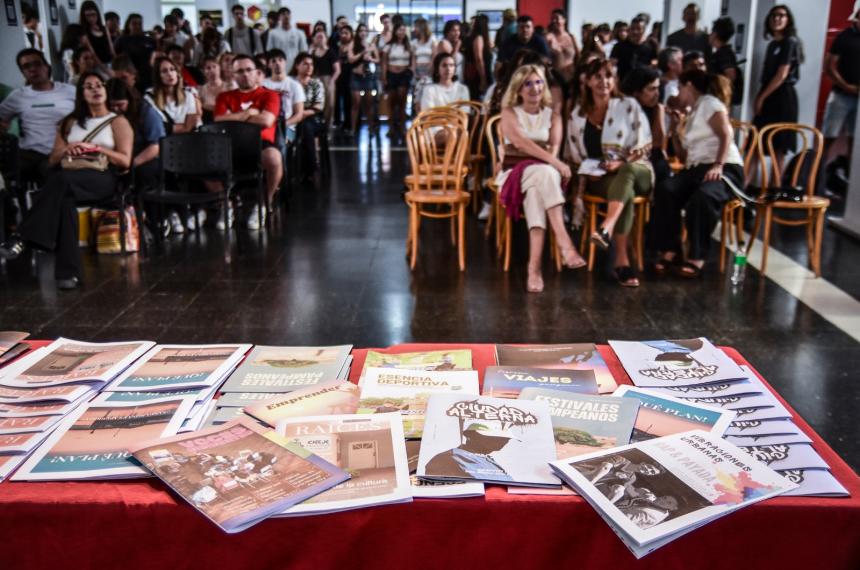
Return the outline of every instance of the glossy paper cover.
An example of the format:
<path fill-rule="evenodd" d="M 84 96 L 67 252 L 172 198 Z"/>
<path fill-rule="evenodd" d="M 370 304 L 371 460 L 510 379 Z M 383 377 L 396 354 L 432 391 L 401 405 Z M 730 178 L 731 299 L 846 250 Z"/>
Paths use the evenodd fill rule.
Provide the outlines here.
<path fill-rule="evenodd" d="M 223 393 L 244 392 L 285 393 L 336 381 L 349 356 L 353 345 L 302 347 L 256 346 L 220 389 Z"/>
<path fill-rule="evenodd" d="M 336 382 L 329 384 L 298 390 L 244 407 L 245 413 L 271 426 L 276 427 L 280 421 L 303 416 L 332 415 L 352 414 L 356 412 L 358 406 L 359 390 L 358 386 L 349 382 Z"/>
<path fill-rule="evenodd" d="M 594 370 L 553 369 L 534 367 L 508 366 L 491 366 L 486 368 L 481 393 L 486 396 L 500 398 L 517 399 L 522 390 L 528 388 L 542 388 L 582 394 L 598 394 L 598 386 Z"/>
<path fill-rule="evenodd" d="M 617 385 L 608 367 L 596 346 L 591 343 L 576 343 L 574 344 L 542 345 L 496 345 L 497 362 L 499 366 L 526 366 L 555 369 L 580 370 L 590 370 L 594 372 L 600 393 L 610 393 L 616 389 Z"/>
<path fill-rule="evenodd" d="M 364 374 L 368 368 L 389 368 L 413 370 L 438 371 L 455 370 L 472 370 L 472 354 L 470 349 L 453 349 L 446 350 L 400 353 L 387 353 L 371 350 L 367 352 L 363 368 L 360 376 L 359 385 L 363 383 Z"/>

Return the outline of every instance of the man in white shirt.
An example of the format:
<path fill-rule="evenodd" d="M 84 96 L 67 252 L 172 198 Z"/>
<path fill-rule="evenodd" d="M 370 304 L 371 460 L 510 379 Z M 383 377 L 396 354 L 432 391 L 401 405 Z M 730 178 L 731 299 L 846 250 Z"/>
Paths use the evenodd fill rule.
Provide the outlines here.
<path fill-rule="evenodd" d="M 291 25 L 291 11 L 287 7 L 282 7 L 279 11 L 281 26 L 276 29 L 270 30 L 267 41 L 266 50 L 279 49 L 284 52 L 286 59 L 286 69 L 288 73 L 291 69 L 296 55 L 300 52 L 308 51 L 307 39 L 304 33 Z"/>
<path fill-rule="evenodd" d="M 25 79 L 25 85 L 13 91 L 0 105 L 0 130 L 5 131 L 14 117 L 19 119 L 22 134 L 19 143 L 19 158 L 23 180 L 42 182 L 48 169 L 48 156 L 52 150 L 57 133 L 59 122 L 74 109 L 75 95 L 75 86 L 51 81 L 51 70 L 42 52 L 33 48 L 27 48 L 17 54 L 16 61 Z"/>
<path fill-rule="evenodd" d="M 228 29 L 225 34 L 224 38 L 230 46 L 233 53 L 241 53 L 255 55 L 263 52 L 264 48 L 259 32 L 247 26 L 245 22 L 245 9 L 241 4 L 236 4 L 230 9 L 234 20 L 234 26 Z"/>
<path fill-rule="evenodd" d="M 303 86 L 292 77 L 287 75 L 286 56 L 282 50 L 276 48 L 267 51 L 267 64 L 272 75 L 262 81 L 263 87 L 279 93 L 281 97 L 281 114 L 280 119 L 284 120 L 287 131 L 286 135 L 289 141 L 294 140 L 296 125 L 303 119 L 304 104 L 306 97 Z"/>
<path fill-rule="evenodd" d="M 683 70 L 683 51 L 677 47 L 667 47 L 661 51 L 658 57 L 658 66 L 662 74 L 661 79 L 661 84 L 663 92 L 662 102 L 665 104 L 671 99 L 676 98 L 679 93 L 679 85 L 678 78 Z"/>

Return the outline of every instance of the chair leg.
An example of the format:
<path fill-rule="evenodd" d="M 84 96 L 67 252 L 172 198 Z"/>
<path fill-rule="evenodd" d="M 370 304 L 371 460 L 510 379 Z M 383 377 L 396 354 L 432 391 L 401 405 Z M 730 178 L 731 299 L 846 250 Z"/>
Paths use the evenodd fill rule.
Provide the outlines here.
<path fill-rule="evenodd" d="M 458 210 L 458 253 L 460 270 L 465 271 L 465 242 L 464 238 L 465 228 L 466 204 L 460 203 Z"/>
<path fill-rule="evenodd" d="M 760 271 L 762 275 L 765 275 L 767 262 L 772 221 L 772 207 L 765 207 L 765 218 L 763 222 L 764 228 L 764 235 L 762 245 L 762 258 Z"/>
<path fill-rule="evenodd" d="M 764 212 L 766 207 L 756 207 L 756 214 L 752 230 L 750 234 L 748 242 L 746 248 L 746 253 L 747 257 L 748 257 L 754 242 L 757 238 L 761 225 L 762 218 L 764 217 Z"/>
<path fill-rule="evenodd" d="M 731 213 L 727 213 L 726 209 L 724 208 L 722 213 L 721 228 L 720 250 L 719 265 L 720 274 L 725 272 L 726 257 L 726 250 L 728 246 L 728 237 L 731 233 L 729 226 L 732 217 Z"/>
<path fill-rule="evenodd" d="M 815 233 L 817 221 L 817 212 L 811 209 L 807 213 L 807 221 L 806 226 L 807 242 L 808 264 L 810 268 L 814 270 L 813 258 L 814 254 L 814 249 Z"/>
<path fill-rule="evenodd" d="M 417 205 L 413 204 L 410 207 L 410 242 L 411 248 L 410 269 L 414 270 L 417 261 L 418 241 L 418 231 L 419 217 L 417 207 Z"/>
<path fill-rule="evenodd" d="M 452 215 L 450 219 L 450 235 L 452 247 L 457 245 L 456 237 L 456 233 L 457 215 L 452 212 Z"/>
<path fill-rule="evenodd" d="M 512 226 L 511 219 L 506 216 L 504 223 L 504 271 L 508 272 L 510 268 L 511 248 L 511 242 Z"/>
<path fill-rule="evenodd" d="M 589 229 L 588 234 L 589 236 L 596 231 L 597 221 L 597 204 L 589 204 Z M 594 271 L 593 270 L 595 259 L 595 244 L 589 241 L 588 246 L 588 272 Z"/>
<path fill-rule="evenodd" d="M 644 243 L 645 219 L 645 206 L 643 205 L 638 207 L 637 218 L 637 226 L 635 229 L 635 234 L 636 238 L 635 249 L 637 268 L 640 273 L 644 271 Z"/>
<path fill-rule="evenodd" d="M 822 208 L 817 211 L 816 220 L 814 251 L 812 259 L 813 259 L 813 268 L 816 278 L 821 277 L 821 253 L 824 223 L 826 210 Z"/>
<path fill-rule="evenodd" d="M 501 252 L 503 248 L 502 242 L 503 236 L 503 232 L 506 214 L 497 195 L 495 201 L 495 242 L 497 252 Z"/>
<path fill-rule="evenodd" d="M 489 215 L 486 222 L 485 235 L 485 239 L 489 239 L 493 226 L 494 228 L 495 216 L 495 209 L 494 204 L 491 204 Z"/>
<path fill-rule="evenodd" d="M 118 214 L 120 230 L 121 254 L 124 259 L 127 253 L 126 243 L 126 239 L 127 229 L 125 221 L 125 200 L 122 196 L 119 202 L 119 210 Z"/>

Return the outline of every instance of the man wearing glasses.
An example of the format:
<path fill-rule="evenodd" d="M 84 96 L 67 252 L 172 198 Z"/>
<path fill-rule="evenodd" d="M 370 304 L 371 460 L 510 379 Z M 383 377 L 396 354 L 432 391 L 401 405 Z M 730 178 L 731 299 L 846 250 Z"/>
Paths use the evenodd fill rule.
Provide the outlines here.
<path fill-rule="evenodd" d="M 20 119 L 21 138 L 19 142 L 19 161 L 23 180 L 42 184 L 48 169 L 48 157 L 53 147 L 59 122 L 74 109 L 75 87 L 68 84 L 51 81 L 51 70 L 42 52 L 36 49 L 28 48 L 17 53 L 16 62 L 25 80 L 25 85 L 13 91 L 0 105 L 0 131 L 5 132 L 14 118 Z"/>

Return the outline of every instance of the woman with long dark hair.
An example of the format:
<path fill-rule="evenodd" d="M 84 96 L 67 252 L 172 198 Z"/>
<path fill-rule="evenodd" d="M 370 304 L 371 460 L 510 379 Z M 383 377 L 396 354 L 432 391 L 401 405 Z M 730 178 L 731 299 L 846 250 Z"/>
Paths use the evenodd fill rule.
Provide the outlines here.
<path fill-rule="evenodd" d="M 376 78 L 370 66 L 379 62 L 379 56 L 375 46 L 367 42 L 368 30 L 367 25 L 359 24 L 356 29 L 355 37 L 349 48 L 348 59 L 352 66 L 351 83 L 352 99 L 351 104 L 352 128 L 349 132 L 357 134 L 359 126 L 360 114 L 363 108 L 370 132 L 374 133 L 377 129 L 373 100 L 376 87 Z"/>
<path fill-rule="evenodd" d="M 437 52 L 444 52 L 452 54 L 455 58 L 457 77 L 464 77 L 464 56 L 462 52 L 462 25 L 460 21 L 456 19 L 452 19 L 445 22 L 443 29 L 443 37 L 439 42 L 437 48 Z"/>
<path fill-rule="evenodd" d="M 92 0 L 86 0 L 81 4 L 79 24 L 84 29 L 89 44 L 92 49 L 101 63 L 107 65 L 111 62 L 115 54 L 114 47 L 103 21 L 100 10 L 96 2 Z"/>
<path fill-rule="evenodd" d="M 652 142 L 650 161 L 655 173 L 655 183 L 658 184 L 671 176 L 672 172 L 668 162 L 665 149 L 667 140 L 666 135 L 666 116 L 665 107 L 660 101 L 660 72 L 652 67 L 637 67 L 629 73 L 620 87 L 621 92 L 625 95 L 636 99 L 648 120 L 651 132 Z"/>
<path fill-rule="evenodd" d="M 406 102 L 412 79 L 414 67 L 414 53 L 405 25 L 401 23 L 393 28 L 391 41 L 387 44 L 383 50 L 381 79 L 389 99 L 390 116 L 389 129 L 389 136 L 401 138 L 405 136 L 406 114 Z"/>
<path fill-rule="evenodd" d="M 761 87 L 754 104 L 755 116 L 753 122 L 759 129 L 773 123 L 797 123 L 799 111 L 797 93 L 794 86 L 799 79 L 799 67 L 803 60 L 802 47 L 797 35 L 794 17 L 786 5 L 780 4 L 772 7 L 767 16 L 764 27 L 764 38 L 772 40 L 768 43 L 761 79 Z M 775 136 L 773 142 L 778 164 L 781 168 L 785 153 L 796 149 L 796 137 L 794 133 L 786 132 Z"/>
<path fill-rule="evenodd" d="M 333 122 L 340 125 L 345 133 L 351 133 L 352 115 L 352 91 L 351 86 L 353 65 L 349 58 L 352 50 L 354 41 L 354 32 L 352 27 L 347 24 L 339 28 L 337 34 L 338 42 L 333 48 L 338 55 L 341 72 L 335 84 L 335 105 Z"/>
<path fill-rule="evenodd" d="M 309 52 L 313 59 L 313 67 L 315 75 L 320 79 L 325 89 L 325 107 L 323 113 L 323 117 L 326 128 L 331 126 L 335 102 L 335 86 L 341 73 L 341 63 L 335 50 L 330 48 L 328 44 L 328 38 L 324 27 L 315 32 L 312 38 L 312 42 Z"/>
<path fill-rule="evenodd" d="M 128 169 L 131 164 L 133 132 L 127 120 L 110 111 L 105 86 L 100 76 L 92 71 L 82 75 L 77 86 L 74 110 L 60 124 L 49 160 L 52 166 L 64 166 L 52 173 L 20 227 L 20 235 L 16 235 L 0 246 L 0 259 L 16 259 L 28 245 L 55 253 L 55 275 L 59 289 L 74 289 L 79 285 L 82 272 L 80 250 L 78 243 L 78 225 L 77 202 L 107 199 L 115 193 L 118 181 L 118 172 Z"/>
<path fill-rule="evenodd" d="M 321 79 L 314 77 L 314 58 L 309 52 L 300 52 L 296 57 L 290 74 L 304 88 L 305 98 L 301 122 L 296 126 L 299 133 L 301 165 L 306 179 L 310 179 L 317 169 L 316 136 L 324 128 L 323 115 L 326 103 L 325 87 Z"/>
<path fill-rule="evenodd" d="M 436 51 L 437 43 L 432 34 L 428 21 L 424 18 L 417 18 L 413 24 L 415 61 L 415 78 L 413 94 L 413 104 L 414 116 L 419 111 L 423 88 L 432 83 L 433 61 Z"/>
<path fill-rule="evenodd" d="M 123 115 L 129 122 L 134 132 L 134 142 L 132 152 L 132 167 L 135 173 L 135 180 L 136 188 L 141 189 L 153 187 L 158 184 L 159 176 L 158 160 L 159 154 L 159 142 L 166 134 L 162 123 L 158 114 L 149 103 L 143 100 L 135 88 L 129 86 L 121 80 L 115 78 L 109 80 L 106 85 L 110 109 L 118 115 Z"/>
<path fill-rule="evenodd" d="M 480 13 L 475 19 L 469 37 L 465 40 L 464 51 L 464 75 L 463 80 L 468 88 L 471 100 L 480 100 L 491 82 L 492 76 L 492 47 L 489 36 L 488 16 Z"/>

